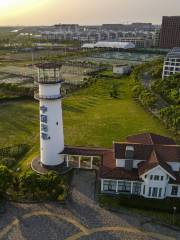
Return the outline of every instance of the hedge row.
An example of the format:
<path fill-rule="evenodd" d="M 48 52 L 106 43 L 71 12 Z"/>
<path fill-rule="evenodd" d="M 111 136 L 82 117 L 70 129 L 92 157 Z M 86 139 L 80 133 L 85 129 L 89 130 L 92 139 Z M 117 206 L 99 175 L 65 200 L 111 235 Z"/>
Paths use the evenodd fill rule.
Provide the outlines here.
<path fill-rule="evenodd" d="M 124 195 L 118 196 L 101 194 L 98 197 L 100 204 L 101 204 L 106 207 L 118 208 L 122 206 L 124 206 L 130 208 L 134 208 L 152 211 L 172 212 L 173 212 L 173 207 L 176 207 L 176 212 L 180 213 L 180 200 L 176 198 L 166 199 L 162 200 L 152 199 L 146 199 L 142 197 L 131 195 Z"/>

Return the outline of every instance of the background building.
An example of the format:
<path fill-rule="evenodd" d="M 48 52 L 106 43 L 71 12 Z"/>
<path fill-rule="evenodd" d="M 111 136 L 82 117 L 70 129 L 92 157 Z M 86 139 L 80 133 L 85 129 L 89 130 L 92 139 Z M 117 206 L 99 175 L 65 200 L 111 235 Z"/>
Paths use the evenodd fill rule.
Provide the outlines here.
<path fill-rule="evenodd" d="M 113 68 L 113 72 L 114 74 L 123 75 L 130 74 L 131 70 L 131 67 L 130 66 L 126 64 L 121 64 L 123 65 L 114 65 Z"/>
<path fill-rule="evenodd" d="M 158 48 L 160 44 L 160 31 L 161 31 L 159 27 L 158 29 L 156 29 L 153 35 L 153 46 L 156 48 Z"/>
<path fill-rule="evenodd" d="M 160 36 L 160 48 L 168 48 L 170 49 L 176 47 L 180 47 L 180 16 L 172 16 L 170 17 L 164 16 L 163 19 Z"/>
<path fill-rule="evenodd" d="M 148 48 L 154 46 L 153 42 L 155 31 L 159 26 L 153 25 L 149 23 L 134 23 L 130 24 L 107 24 L 95 26 L 80 26 L 76 24 L 72 25 L 73 24 L 63 24 L 52 26 L 46 28 L 40 29 L 41 38 L 50 41 L 74 40 L 77 40 L 84 43 L 95 43 L 100 41 L 113 42 L 129 42 L 134 43 L 136 47 L 144 48 Z"/>
<path fill-rule="evenodd" d="M 162 78 L 164 79 L 164 78 L 169 76 L 173 74 L 180 73 L 180 48 L 173 48 L 168 54 L 166 58 L 165 59 L 164 63 L 163 72 Z"/>

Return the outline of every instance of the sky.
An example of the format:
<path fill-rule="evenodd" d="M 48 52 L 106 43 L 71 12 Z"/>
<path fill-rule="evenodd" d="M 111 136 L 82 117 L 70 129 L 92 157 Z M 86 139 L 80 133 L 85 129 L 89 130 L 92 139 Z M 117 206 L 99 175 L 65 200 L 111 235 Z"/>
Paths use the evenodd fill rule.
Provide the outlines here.
<path fill-rule="evenodd" d="M 91 25 L 107 23 L 119 23 L 142 22 L 151 22 L 157 24 L 161 23 L 162 16 L 180 15 L 180 0 L 0 0 L 0 25 L 4 26 L 7 25 L 51 25 L 59 23 L 77 23 L 83 25 L 87 24 Z"/>

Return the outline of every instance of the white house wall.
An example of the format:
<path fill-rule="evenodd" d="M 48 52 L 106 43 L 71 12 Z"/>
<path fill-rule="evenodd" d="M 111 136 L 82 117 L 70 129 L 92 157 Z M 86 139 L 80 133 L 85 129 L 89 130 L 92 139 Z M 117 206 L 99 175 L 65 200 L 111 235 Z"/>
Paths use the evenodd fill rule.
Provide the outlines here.
<path fill-rule="evenodd" d="M 179 171 L 180 169 L 180 161 L 179 163 L 177 162 L 168 162 L 168 163 L 172 168 L 173 171 Z"/>
<path fill-rule="evenodd" d="M 180 169 L 180 163 L 178 162 L 167 162 L 167 164 L 169 164 L 172 168 L 173 171 L 179 171 Z M 123 167 L 124 169 L 125 165 L 125 160 L 127 159 L 116 159 L 116 167 Z M 133 158 L 133 168 L 138 168 L 138 164 L 143 161 L 145 160 L 134 160 Z"/>
<path fill-rule="evenodd" d="M 172 184 L 168 184 L 166 190 L 166 196 L 169 197 L 180 197 L 180 185 Z M 178 192 L 177 196 L 175 196 L 171 195 L 172 187 L 173 186 L 178 186 Z"/>
<path fill-rule="evenodd" d="M 162 168 L 159 166 L 156 167 L 148 172 L 148 173 L 143 175 L 142 178 L 141 193 L 139 194 L 146 198 L 152 198 L 163 199 L 167 197 L 180 197 L 180 185 L 174 184 L 169 184 L 170 178 L 166 171 Z M 104 181 L 112 181 L 116 183 L 116 189 L 115 193 L 117 194 L 121 194 L 118 191 L 118 182 L 124 181 L 127 182 L 131 182 L 131 193 L 128 194 L 132 194 L 132 185 L 134 181 L 123 180 L 113 179 L 101 179 L 101 191 L 104 192 Z M 178 186 L 178 193 L 176 196 L 171 195 L 172 190 L 172 186 Z M 158 189 L 157 190 L 157 197 L 153 196 L 152 193 L 154 188 Z M 119 165 L 123 166 L 123 163 L 126 161 L 120 160 L 117 162 L 120 163 Z M 154 176 L 159 176 L 159 180 L 155 180 Z M 151 194 L 149 197 L 149 188 L 151 188 Z M 160 190 L 161 192 L 161 196 L 159 196 Z M 153 178 L 151 180 L 151 176 L 152 174 Z M 163 179 L 160 178 L 163 177 Z M 145 189 L 145 193 L 144 191 Z"/>
<path fill-rule="evenodd" d="M 145 197 L 151 198 L 152 197 L 148 195 L 149 191 L 150 186 L 152 190 L 154 188 L 162 189 L 161 198 L 165 198 L 166 196 L 166 192 L 165 190 L 168 183 L 169 177 L 166 173 L 167 172 L 163 171 L 161 167 L 158 167 L 153 169 L 147 174 L 145 174 L 145 176 L 143 178 L 144 181 L 141 194 Z M 154 180 L 154 176 L 159 176 L 159 180 Z M 145 193 L 143 193 L 143 189 L 145 185 Z M 152 181 L 151 179 L 151 174 L 153 177 Z M 163 178 L 163 180 L 161 180 L 161 175 Z"/>
<path fill-rule="evenodd" d="M 116 167 L 120 167 L 125 168 L 125 163 L 126 159 L 116 159 Z M 138 168 L 138 164 L 144 160 L 134 160 L 133 158 L 133 168 Z"/>

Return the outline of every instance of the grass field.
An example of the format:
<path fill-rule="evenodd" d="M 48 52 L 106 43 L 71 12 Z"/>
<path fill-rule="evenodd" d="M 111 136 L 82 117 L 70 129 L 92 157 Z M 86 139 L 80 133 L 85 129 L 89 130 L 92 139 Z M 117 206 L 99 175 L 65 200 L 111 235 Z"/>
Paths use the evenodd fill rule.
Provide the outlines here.
<path fill-rule="evenodd" d="M 110 147 L 113 140 L 118 141 L 123 141 L 127 135 L 140 133 L 148 131 L 161 134 L 168 135 L 169 134 L 159 120 L 155 119 L 150 113 L 146 112 L 142 107 L 135 103 L 130 94 L 129 87 L 129 79 L 128 78 L 116 79 L 112 79 L 100 80 L 89 88 L 79 91 L 63 102 L 64 112 L 64 120 L 65 130 L 66 144 Z M 119 99 L 113 99 L 110 97 L 110 93 L 113 83 L 118 83 L 119 87 Z"/>
<path fill-rule="evenodd" d="M 162 124 L 149 113 L 145 111 L 142 107 L 135 103 L 130 94 L 129 87 L 129 81 L 128 77 L 120 79 L 112 79 L 108 78 L 99 80 L 90 87 L 78 91 L 71 96 L 63 100 L 63 115 L 64 121 L 65 143 L 69 145 L 103 147 L 111 147 L 113 140 L 118 141 L 123 141 L 127 135 L 135 134 L 148 131 L 165 135 L 169 135 L 169 134 Z M 33 148 L 26 162 L 30 160 L 33 155 L 38 153 L 39 145 L 39 141 L 38 130 L 39 126 L 38 121 L 38 104 L 36 103 L 25 101 L 27 102 L 14 102 L 2 105 L 0 105 L 0 146 L 10 146 L 19 143 L 27 143 L 32 144 Z M 119 87 L 119 99 L 113 99 L 110 97 L 110 93 L 113 83 L 118 83 Z"/>
<path fill-rule="evenodd" d="M 38 131 L 38 105 L 33 103 L 29 101 L 16 101 L 12 102 L 2 103 L 0 105 L 0 146 L 1 148 L 5 146 L 11 146 L 17 144 L 24 143 L 33 144 L 34 140 L 37 135 Z"/>

